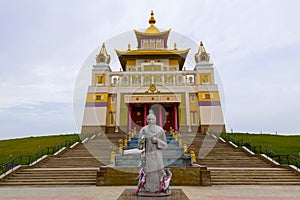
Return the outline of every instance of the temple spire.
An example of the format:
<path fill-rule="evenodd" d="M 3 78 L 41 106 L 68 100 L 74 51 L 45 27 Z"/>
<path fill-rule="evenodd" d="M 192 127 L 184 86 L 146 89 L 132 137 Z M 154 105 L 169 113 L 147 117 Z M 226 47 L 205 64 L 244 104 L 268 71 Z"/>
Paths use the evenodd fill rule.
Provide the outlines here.
<path fill-rule="evenodd" d="M 196 63 L 203 62 L 209 62 L 210 58 L 210 57 L 209 53 L 207 53 L 204 46 L 202 41 L 200 41 L 200 44 L 198 52 L 195 55 L 195 59 Z"/>
<path fill-rule="evenodd" d="M 96 55 L 96 63 L 99 64 L 97 63 L 102 63 L 109 64 L 110 60 L 110 55 L 108 55 L 108 54 L 105 47 L 105 42 L 104 44 L 103 42 L 102 47 L 98 55 Z"/>

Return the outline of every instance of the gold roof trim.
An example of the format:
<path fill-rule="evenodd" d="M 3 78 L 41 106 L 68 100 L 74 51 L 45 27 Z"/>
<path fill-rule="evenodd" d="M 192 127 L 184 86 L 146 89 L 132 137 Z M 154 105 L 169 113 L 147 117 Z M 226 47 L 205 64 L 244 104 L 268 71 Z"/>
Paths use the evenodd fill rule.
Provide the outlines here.
<path fill-rule="evenodd" d="M 139 31 L 135 29 L 134 30 L 135 33 L 139 35 L 147 36 L 152 35 L 156 36 L 168 34 L 171 30 L 172 29 L 169 29 L 165 31 L 160 31 L 154 26 L 155 27 L 149 27 L 143 32 L 144 31 Z M 158 31 L 154 30 L 157 29 Z"/>
<path fill-rule="evenodd" d="M 182 50 L 176 50 L 160 49 L 153 49 L 149 50 L 145 49 L 139 50 L 133 50 L 129 51 L 125 50 L 121 50 L 115 49 L 116 53 L 119 55 L 135 55 L 152 54 L 159 54 L 163 55 L 168 54 L 184 54 L 189 52 L 190 48 Z"/>

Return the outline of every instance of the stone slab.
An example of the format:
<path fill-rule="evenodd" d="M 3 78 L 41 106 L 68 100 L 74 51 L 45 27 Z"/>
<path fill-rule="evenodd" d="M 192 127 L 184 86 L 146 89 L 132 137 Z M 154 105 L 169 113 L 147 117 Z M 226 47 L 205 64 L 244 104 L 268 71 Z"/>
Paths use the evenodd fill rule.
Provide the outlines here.
<path fill-rule="evenodd" d="M 139 167 L 114 167 L 102 166 L 97 173 L 96 186 L 106 186 L 129 185 L 137 185 L 137 179 L 138 173 L 140 169 Z M 173 175 L 171 181 L 171 186 L 201 186 L 199 185 L 206 186 L 211 186 L 210 179 L 210 175 L 209 171 L 207 171 L 206 167 L 200 166 L 194 166 L 180 167 L 172 166 L 167 168 L 169 168 Z"/>
<path fill-rule="evenodd" d="M 189 200 L 189 199 L 186 195 L 182 190 L 183 189 L 171 189 L 171 195 L 169 196 L 153 197 L 143 196 L 139 196 L 135 195 L 135 189 L 125 189 L 121 195 L 119 196 L 118 200 Z"/>

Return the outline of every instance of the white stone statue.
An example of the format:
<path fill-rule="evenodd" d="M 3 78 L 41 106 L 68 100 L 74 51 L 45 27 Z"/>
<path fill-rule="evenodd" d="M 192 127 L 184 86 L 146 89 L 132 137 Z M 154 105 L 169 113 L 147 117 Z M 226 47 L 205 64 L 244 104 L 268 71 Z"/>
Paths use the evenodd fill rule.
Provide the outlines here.
<path fill-rule="evenodd" d="M 139 148 L 145 148 L 145 162 L 144 171 L 146 175 L 146 181 L 141 191 L 152 193 L 159 192 L 161 189 L 161 181 L 162 177 L 166 176 L 166 173 L 164 169 L 163 158 L 161 149 L 167 147 L 167 142 L 165 134 L 163 128 L 157 125 L 156 124 L 156 117 L 151 109 L 147 117 L 147 121 L 148 125 L 144 126 L 139 133 Z"/>

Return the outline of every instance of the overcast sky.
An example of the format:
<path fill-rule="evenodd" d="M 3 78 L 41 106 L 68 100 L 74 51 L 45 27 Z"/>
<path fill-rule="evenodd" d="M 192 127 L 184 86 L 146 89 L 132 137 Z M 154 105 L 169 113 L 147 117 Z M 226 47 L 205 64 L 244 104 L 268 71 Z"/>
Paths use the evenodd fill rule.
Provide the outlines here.
<path fill-rule="evenodd" d="M 272 133 L 276 131 L 280 134 L 300 134 L 300 78 L 300 28 L 299 24 L 300 16 L 300 1 L 294 0 L 252 0 L 162 1 L 151 1 L 139 0 L 135 1 L 63 0 L 12 0 L 6 1 L 0 0 L 0 90 L 1 94 L 0 103 L 0 139 L 9 138 L 77 132 L 74 120 L 72 103 L 75 83 L 79 72 L 87 57 L 102 43 L 123 32 L 147 28 L 150 11 L 154 10 L 156 21 L 156 26 L 161 29 L 169 28 L 184 35 L 198 43 L 203 40 L 207 51 L 211 54 L 211 58 L 221 78 L 225 93 L 225 99 L 223 103 L 227 130 Z"/>

